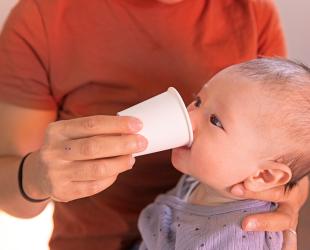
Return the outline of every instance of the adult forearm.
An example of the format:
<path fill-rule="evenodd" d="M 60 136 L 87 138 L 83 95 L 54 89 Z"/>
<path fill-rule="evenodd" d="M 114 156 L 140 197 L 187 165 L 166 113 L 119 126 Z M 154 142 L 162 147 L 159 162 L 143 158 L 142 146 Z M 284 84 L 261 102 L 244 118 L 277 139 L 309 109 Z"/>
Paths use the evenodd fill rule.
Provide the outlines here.
<path fill-rule="evenodd" d="M 142 128 L 142 123 L 135 118 L 111 116 L 93 116 L 50 123 L 46 131 L 45 138 L 39 149 L 38 145 L 34 147 L 27 146 L 24 150 L 16 149 L 21 143 L 17 139 L 11 142 L 11 149 L 6 149 L 3 142 L 2 147 L 2 152 L 23 152 L 19 154 L 24 156 L 27 152 L 33 151 L 25 160 L 23 166 L 23 188 L 28 197 L 37 200 L 48 198 L 58 202 L 66 202 L 94 195 L 108 188 L 115 182 L 118 175 L 133 168 L 135 160 L 131 155 L 143 151 L 147 146 L 147 141 L 143 136 L 135 134 Z M 40 213 L 48 202 L 33 203 L 26 200 L 20 193 L 18 182 L 18 169 L 22 158 L 17 156 L 7 156 L 12 153 L 1 153 L 8 155 L 0 157 L 0 209 L 19 217 L 32 217 Z"/>
<path fill-rule="evenodd" d="M 33 203 L 28 201 L 24 199 L 20 193 L 18 183 L 18 170 L 21 159 L 21 156 L 0 156 L 0 209 L 8 213 L 13 216 L 17 217 L 26 218 L 30 218 L 35 216 L 39 214 L 47 205 L 48 201 L 37 203 Z"/>

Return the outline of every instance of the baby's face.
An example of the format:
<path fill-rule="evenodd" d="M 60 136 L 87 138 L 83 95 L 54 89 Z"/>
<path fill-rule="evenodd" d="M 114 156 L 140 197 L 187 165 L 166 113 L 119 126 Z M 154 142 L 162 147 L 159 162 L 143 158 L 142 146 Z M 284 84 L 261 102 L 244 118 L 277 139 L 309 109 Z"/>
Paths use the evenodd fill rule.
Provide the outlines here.
<path fill-rule="evenodd" d="M 236 73 L 232 73 L 228 70 L 224 70 L 215 76 L 199 93 L 196 99 L 188 108 L 193 127 L 194 135 L 194 140 L 190 149 L 185 147 L 174 149 L 172 153 L 172 162 L 175 167 L 182 172 L 195 177 L 202 182 L 214 188 L 222 190 L 242 181 L 247 177 L 255 173 L 258 168 L 260 162 L 265 156 L 267 149 L 265 136 L 268 136 L 268 130 L 266 126 L 260 125 L 262 117 L 269 117 L 260 115 L 267 113 L 268 108 L 266 98 L 261 97 L 261 86 L 257 83 L 249 83 L 248 80 L 240 76 Z"/>

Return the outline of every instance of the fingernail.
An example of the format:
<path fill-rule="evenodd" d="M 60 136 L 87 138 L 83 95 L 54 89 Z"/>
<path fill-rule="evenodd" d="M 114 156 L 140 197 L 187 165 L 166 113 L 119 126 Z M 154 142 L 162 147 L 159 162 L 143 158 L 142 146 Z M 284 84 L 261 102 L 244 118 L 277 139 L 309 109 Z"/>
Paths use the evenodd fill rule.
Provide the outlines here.
<path fill-rule="evenodd" d="M 243 196 L 244 195 L 244 191 L 243 188 L 242 188 L 239 186 L 235 187 L 231 190 L 231 193 L 237 196 Z"/>
<path fill-rule="evenodd" d="M 129 122 L 129 126 L 131 131 L 136 132 L 140 131 L 142 128 L 143 127 L 143 123 L 141 121 L 137 119 L 133 119 L 133 120 Z"/>
<path fill-rule="evenodd" d="M 135 158 L 133 157 L 131 157 L 130 160 L 130 165 L 133 166 L 135 162 Z"/>
<path fill-rule="evenodd" d="M 139 135 L 138 144 L 137 142 L 138 149 L 145 149 L 147 145 L 147 141 L 144 137 L 140 136 Z"/>
<path fill-rule="evenodd" d="M 257 226 L 257 223 L 254 221 L 252 220 L 248 222 L 245 228 L 245 230 L 252 231 L 250 230 L 255 230 Z"/>

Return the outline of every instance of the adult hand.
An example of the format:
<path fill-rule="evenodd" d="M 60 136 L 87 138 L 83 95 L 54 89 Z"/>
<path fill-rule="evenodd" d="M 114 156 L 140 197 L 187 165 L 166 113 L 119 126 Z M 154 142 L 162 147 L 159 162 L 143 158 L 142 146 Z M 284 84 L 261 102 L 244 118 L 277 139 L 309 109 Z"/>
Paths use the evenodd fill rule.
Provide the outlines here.
<path fill-rule="evenodd" d="M 46 132 L 44 143 L 40 149 L 32 154 L 26 159 L 24 167 L 24 188 L 26 192 L 30 197 L 38 199 L 48 197 L 56 201 L 66 202 L 80 198 L 93 195 L 105 189 L 114 183 L 119 173 L 123 172 L 132 168 L 135 160 L 132 156 L 133 153 L 143 151 L 147 145 L 146 139 L 140 135 L 134 134 L 142 128 L 142 123 L 138 120 L 132 117 L 110 116 L 94 116 L 69 120 L 59 121 L 50 124 Z"/>
<path fill-rule="evenodd" d="M 284 241 L 282 250 L 297 250 L 297 236 L 294 232 L 297 227 L 299 210 L 305 202 L 308 196 L 309 182 L 308 177 L 306 176 L 298 182 L 296 186 L 292 190 L 285 192 L 284 187 L 278 187 L 268 191 L 255 193 L 245 189 L 242 184 L 238 184 L 231 188 L 231 192 L 233 195 L 248 199 L 256 199 L 270 201 L 278 203 L 279 207 L 276 211 L 269 213 L 256 214 L 245 217 L 242 223 L 242 228 L 247 231 L 284 231 Z"/>

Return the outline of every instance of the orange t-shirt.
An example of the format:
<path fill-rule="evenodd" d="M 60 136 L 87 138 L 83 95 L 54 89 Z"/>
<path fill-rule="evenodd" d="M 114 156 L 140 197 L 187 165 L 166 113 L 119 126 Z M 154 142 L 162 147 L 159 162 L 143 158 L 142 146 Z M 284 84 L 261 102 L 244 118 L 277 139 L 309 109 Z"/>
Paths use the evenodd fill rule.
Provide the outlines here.
<path fill-rule="evenodd" d="M 154 0 L 21 0 L 12 12 L 0 37 L 0 100 L 21 106 L 36 109 L 57 109 L 59 119 L 67 119 L 82 116 L 101 114 L 112 115 L 123 109 L 163 91 L 172 86 L 177 88 L 188 104 L 193 96 L 210 77 L 226 66 L 254 58 L 259 55 L 274 56 L 285 56 L 284 40 L 277 13 L 271 0 L 188 0 L 172 5 L 164 4 Z M 139 211 L 158 194 L 172 187 L 180 175 L 171 167 L 169 151 L 138 158 L 133 170 L 120 175 L 116 183 L 106 190 L 92 197 L 81 199 L 67 203 L 55 203 L 54 222 L 54 229 L 50 244 L 51 250 L 80 250 L 125 249 L 139 237 L 136 224 Z"/>

